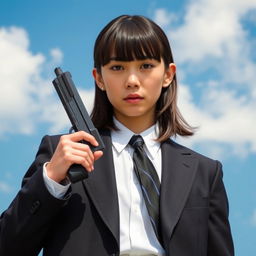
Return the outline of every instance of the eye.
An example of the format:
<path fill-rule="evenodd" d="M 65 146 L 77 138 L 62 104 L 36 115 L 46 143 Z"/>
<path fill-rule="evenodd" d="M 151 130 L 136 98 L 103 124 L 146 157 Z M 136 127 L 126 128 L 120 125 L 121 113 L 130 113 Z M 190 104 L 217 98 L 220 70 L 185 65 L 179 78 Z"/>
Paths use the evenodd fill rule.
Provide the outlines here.
<path fill-rule="evenodd" d="M 141 65 L 141 68 L 144 69 L 150 69 L 154 67 L 154 65 L 149 63 L 145 63 Z"/>
<path fill-rule="evenodd" d="M 114 65 L 109 68 L 114 71 L 118 71 L 123 70 L 123 67 L 120 65 Z"/>

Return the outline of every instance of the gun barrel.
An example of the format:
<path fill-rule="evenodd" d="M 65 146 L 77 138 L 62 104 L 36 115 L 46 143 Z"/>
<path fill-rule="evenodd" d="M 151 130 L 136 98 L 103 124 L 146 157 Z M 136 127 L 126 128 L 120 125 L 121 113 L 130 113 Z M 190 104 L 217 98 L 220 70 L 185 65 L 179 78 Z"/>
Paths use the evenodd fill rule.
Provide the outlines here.
<path fill-rule="evenodd" d="M 104 144 L 100 135 L 98 131 L 94 126 L 78 92 L 72 80 L 70 72 L 63 72 L 58 66 L 54 70 L 56 77 L 53 81 L 53 84 L 57 92 L 71 122 L 73 126 L 72 128 L 76 131 L 83 130 L 93 135 L 99 144 L 97 147 L 95 147 L 89 144 L 92 150 L 93 151 L 100 150 L 104 150 Z M 88 177 L 88 173 L 85 170 L 83 166 L 74 163 L 68 172 L 68 176 L 71 182 L 75 182 L 79 181 Z M 83 143 L 87 142 L 81 141 Z"/>
<path fill-rule="evenodd" d="M 92 151 L 104 149 L 104 144 L 97 130 L 92 122 L 88 113 L 76 88 L 71 76 L 70 72 L 62 72 L 61 68 L 57 67 L 53 70 L 57 77 L 53 81 L 54 86 L 60 98 L 70 120 L 73 126 L 73 130 L 76 131 L 83 130 L 91 134 L 95 137 L 100 146 L 96 147 L 91 146 Z"/>
<path fill-rule="evenodd" d="M 54 71 L 56 75 L 56 76 L 60 76 L 63 72 L 60 67 L 56 67 L 54 70 Z"/>

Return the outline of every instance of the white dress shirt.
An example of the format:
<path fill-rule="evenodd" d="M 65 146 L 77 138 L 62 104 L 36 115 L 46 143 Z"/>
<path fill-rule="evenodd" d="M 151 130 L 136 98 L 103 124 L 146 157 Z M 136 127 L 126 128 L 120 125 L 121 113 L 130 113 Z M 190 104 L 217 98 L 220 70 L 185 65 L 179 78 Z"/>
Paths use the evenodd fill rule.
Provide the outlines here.
<path fill-rule="evenodd" d="M 164 251 L 159 243 L 152 226 L 149 217 L 138 180 L 133 168 L 133 162 L 132 158 L 133 152 L 133 148 L 129 145 L 127 145 L 134 133 L 128 129 L 115 119 L 115 123 L 119 130 L 120 131 L 112 131 L 111 135 L 113 148 L 113 155 L 116 179 L 119 204 L 120 228 L 120 251 L 121 255 L 164 255 Z M 152 162 L 158 174 L 160 180 L 161 182 L 161 152 L 160 143 L 155 141 L 157 137 L 155 130 L 155 126 L 153 126 L 140 134 L 143 138 L 145 143 L 145 149 L 148 156 Z"/>
<path fill-rule="evenodd" d="M 119 131 L 111 131 L 113 156 L 119 204 L 120 228 L 120 255 L 126 256 L 151 255 L 164 256 L 164 251 L 157 238 L 154 232 L 141 191 L 140 185 L 133 169 L 133 159 L 132 161 L 133 148 L 129 145 L 127 145 L 134 133 L 128 129 L 115 119 L 115 123 L 119 130 Z M 158 174 L 160 180 L 161 182 L 161 152 L 160 143 L 156 142 L 157 135 L 155 130 L 156 126 L 153 126 L 140 134 L 143 138 L 145 143 L 144 147 L 148 156 L 152 162 Z M 61 198 L 66 193 L 70 185 L 70 184 L 64 186 L 51 180 L 47 175 L 46 169 L 44 164 L 44 180 L 49 191 L 54 197 Z"/>

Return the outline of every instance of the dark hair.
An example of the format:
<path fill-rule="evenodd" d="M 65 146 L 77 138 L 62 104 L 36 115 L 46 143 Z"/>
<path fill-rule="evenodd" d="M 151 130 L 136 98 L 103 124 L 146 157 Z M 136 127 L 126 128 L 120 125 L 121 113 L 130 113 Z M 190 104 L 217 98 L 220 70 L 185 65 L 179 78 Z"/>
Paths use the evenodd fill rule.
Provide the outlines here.
<path fill-rule="evenodd" d="M 101 71 L 101 67 L 109 63 L 114 54 L 125 61 L 140 60 L 150 58 L 160 61 L 162 58 L 167 69 L 169 64 L 174 62 L 168 39 L 163 31 L 158 25 L 148 18 L 141 16 L 136 16 L 123 15 L 116 18 L 106 25 L 97 37 L 94 48 L 94 66 L 99 74 Z M 159 134 L 158 141 L 163 141 L 172 136 L 180 135 L 183 136 L 189 136 L 193 135 L 193 129 L 184 119 L 180 113 L 177 104 L 177 80 L 175 75 L 170 85 L 162 90 L 161 94 L 156 104 L 155 120 L 159 125 Z M 113 108 L 104 91 L 101 91 L 95 83 L 95 101 L 91 116 L 93 122 L 98 129 L 102 129 L 106 128 L 116 130 L 113 120 Z"/>

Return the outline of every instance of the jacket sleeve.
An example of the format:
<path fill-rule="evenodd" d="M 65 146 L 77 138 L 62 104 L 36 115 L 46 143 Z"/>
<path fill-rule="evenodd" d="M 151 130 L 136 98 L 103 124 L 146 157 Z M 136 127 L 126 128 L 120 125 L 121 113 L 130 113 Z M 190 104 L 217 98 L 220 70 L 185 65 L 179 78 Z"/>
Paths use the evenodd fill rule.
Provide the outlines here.
<path fill-rule="evenodd" d="M 45 136 L 42 141 L 35 159 L 25 175 L 22 182 L 22 187 L 9 207 L 0 217 L 0 256 L 13 256 L 20 255 L 33 256 L 38 254 L 43 246 L 44 240 L 51 225 L 60 210 L 66 203 L 68 199 L 68 196 L 62 200 L 54 198 L 48 191 L 44 183 L 43 176 L 43 164 L 51 159 L 54 149 L 49 136 Z"/>
<path fill-rule="evenodd" d="M 232 238 L 231 231 L 228 219 L 229 210 L 228 207 L 228 201 L 225 189 L 222 178 L 223 178 L 222 165 L 217 160 L 217 167 L 216 165 L 217 170 L 212 183 L 210 194 L 210 203 L 209 207 L 210 207 L 209 223 L 208 246 L 208 256 L 234 256 L 234 250 Z"/>

